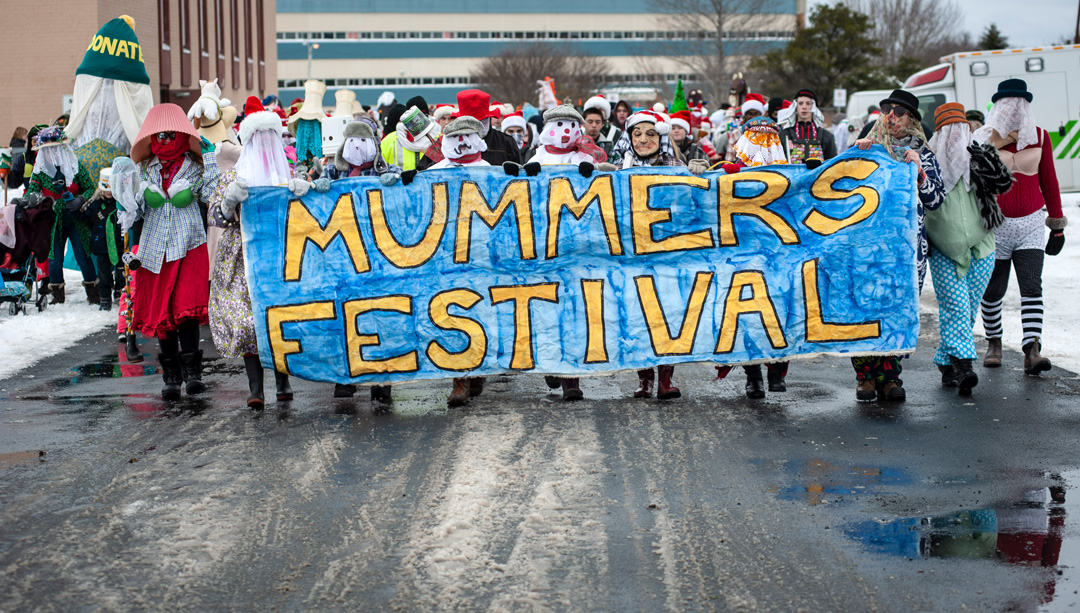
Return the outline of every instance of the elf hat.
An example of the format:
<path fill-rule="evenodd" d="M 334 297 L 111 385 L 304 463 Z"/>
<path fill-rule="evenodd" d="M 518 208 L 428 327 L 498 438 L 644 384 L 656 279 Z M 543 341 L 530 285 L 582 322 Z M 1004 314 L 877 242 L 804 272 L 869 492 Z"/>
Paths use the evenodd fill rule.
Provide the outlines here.
<path fill-rule="evenodd" d="M 611 114 L 611 104 L 601 94 L 588 99 L 583 106 L 583 111 L 587 110 L 591 108 L 596 108 L 600 110 L 605 121 L 607 121 Z"/>
<path fill-rule="evenodd" d="M 352 116 L 353 112 L 353 103 L 356 99 L 356 95 L 354 91 L 349 89 L 338 89 L 335 93 L 336 106 L 332 116 Z"/>
<path fill-rule="evenodd" d="M 281 123 L 280 117 L 274 111 L 266 111 L 256 96 L 250 96 L 245 104 L 245 117 L 239 127 L 239 134 L 242 143 L 247 143 L 255 132 L 264 130 L 273 131 L 280 136 L 284 134 L 285 130 Z"/>
<path fill-rule="evenodd" d="M 292 127 L 299 119 L 314 120 L 321 120 L 325 115 L 322 102 L 326 90 L 326 86 L 324 82 L 316 80 L 309 80 L 305 82 L 305 95 L 303 103 L 299 110 L 289 118 L 288 122 Z"/>
<path fill-rule="evenodd" d="M 134 31 L 135 21 L 129 16 L 123 15 L 104 24 L 91 41 L 77 70 L 76 75 L 85 74 L 101 78 L 149 85 L 150 80 L 145 67 L 142 48 Z"/>
<path fill-rule="evenodd" d="M 656 112 L 647 110 L 643 110 L 635 113 L 628 117 L 626 123 L 626 130 L 629 132 L 633 127 L 639 123 L 653 123 L 657 132 L 662 135 L 668 134 L 670 130 L 670 123 L 666 121 L 663 116 Z"/>
<path fill-rule="evenodd" d="M 456 108 L 450 104 L 436 104 L 435 108 L 432 115 L 432 118 L 437 121 L 444 117 L 452 117 L 456 112 Z"/>
<path fill-rule="evenodd" d="M 766 110 L 764 97 L 760 94 L 752 93 L 747 95 L 741 109 L 744 114 L 751 110 L 755 110 L 764 115 Z"/>
<path fill-rule="evenodd" d="M 678 126 L 683 128 L 688 133 L 690 132 L 691 122 L 690 111 L 683 110 L 685 111 L 679 111 L 671 115 L 671 126 L 673 127 Z"/>
<path fill-rule="evenodd" d="M 32 139 L 32 150 L 37 151 L 44 148 L 72 143 L 67 136 L 63 128 L 58 126 L 49 126 L 37 132 Z"/>
<path fill-rule="evenodd" d="M 458 93 L 457 97 L 458 117 L 471 117 L 480 121 L 496 116 L 490 111 L 490 95 L 480 90 L 474 89 L 468 89 Z"/>
<path fill-rule="evenodd" d="M 132 146 L 130 157 L 135 164 L 142 162 L 152 157 L 151 146 L 151 136 L 161 132 L 176 132 L 178 138 L 185 134 L 188 138 L 190 151 L 201 161 L 201 143 L 199 135 L 181 107 L 171 103 L 163 103 L 151 108 Z"/>
<path fill-rule="evenodd" d="M 504 131 L 513 128 L 519 128 L 523 130 L 527 130 L 527 123 L 522 112 L 516 112 L 503 118 L 502 123 L 502 127 Z"/>

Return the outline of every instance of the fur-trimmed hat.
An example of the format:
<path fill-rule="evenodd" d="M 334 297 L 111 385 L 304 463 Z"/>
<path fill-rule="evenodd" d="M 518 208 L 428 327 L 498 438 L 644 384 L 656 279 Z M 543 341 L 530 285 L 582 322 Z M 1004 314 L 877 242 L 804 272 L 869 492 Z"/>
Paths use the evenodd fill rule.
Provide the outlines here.
<path fill-rule="evenodd" d="M 456 108 L 450 104 L 437 104 L 432 114 L 432 119 L 436 121 L 444 117 L 450 117 L 456 113 Z"/>
<path fill-rule="evenodd" d="M 471 116 L 465 115 L 454 119 L 446 125 L 442 135 L 449 137 L 482 132 L 481 131 L 483 127 L 480 121 Z"/>
<path fill-rule="evenodd" d="M 766 113 L 766 109 L 764 97 L 761 94 L 751 93 L 746 95 L 746 99 L 741 107 L 741 111 L 745 113 L 751 110 L 756 110 L 763 115 Z"/>
<path fill-rule="evenodd" d="M 575 121 L 580 124 L 584 124 L 584 119 L 572 105 L 560 105 L 544 112 L 543 117 L 545 123 L 561 120 L 566 120 Z"/>
<path fill-rule="evenodd" d="M 583 112 L 591 108 L 596 108 L 601 111 L 604 119 L 606 121 L 610 118 L 611 112 L 611 104 L 601 94 L 590 98 L 584 103 Z"/>
<path fill-rule="evenodd" d="M 245 117 L 239 127 L 239 134 L 242 143 L 247 143 L 254 131 L 271 130 L 282 136 L 285 131 L 280 118 L 275 112 L 264 110 L 263 106 L 256 96 L 250 96 L 245 104 Z"/>
<path fill-rule="evenodd" d="M 343 135 L 343 142 L 351 138 L 366 138 L 375 140 L 378 147 L 378 142 L 369 124 L 363 121 L 351 121 L 345 125 Z M 334 157 L 334 165 L 340 171 L 347 171 L 350 167 L 349 163 L 343 158 L 342 153 L 344 147 L 340 147 Z"/>
<path fill-rule="evenodd" d="M 503 118 L 502 123 L 502 128 L 504 131 L 510 128 L 519 128 L 523 130 L 527 130 L 527 122 L 524 117 L 522 112 L 516 112 Z"/>
<path fill-rule="evenodd" d="M 670 124 L 663 116 L 656 112 L 647 110 L 643 110 L 635 113 L 628 117 L 626 121 L 626 131 L 629 132 L 636 124 L 646 122 L 653 123 L 657 132 L 662 135 L 668 134 L 670 130 Z"/>
<path fill-rule="evenodd" d="M 679 111 L 671 114 L 671 123 L 672 127 L 678 126 L 683 128 L 688 133 L 690 132 L 691 124 L 691 117 L 689 111 L 683 110 L 685 111 Z"/>

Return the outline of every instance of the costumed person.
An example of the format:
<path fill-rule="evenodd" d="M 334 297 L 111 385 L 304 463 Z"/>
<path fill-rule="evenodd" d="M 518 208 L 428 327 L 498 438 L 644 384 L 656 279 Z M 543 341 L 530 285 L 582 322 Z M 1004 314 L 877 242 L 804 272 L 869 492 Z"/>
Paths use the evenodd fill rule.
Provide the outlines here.
<path fill-rule="evenodd" d="M 797 92 L 792 106 L 779 112 L 778 124 L 782 131 L 785 149 L 788 153 L 789 161 L 794 164 L 802 163 L 809 159 L 829 160 L 837 155 L 837 147 L 833 133 L 825 127 L 824 116 L 818 107 L 816 93 L 808 89 L 802 89 Z"/>
<path fill-rule="evenodd" d="M 214 343 L 221 356 L 226 359 L 243 358 L 249 386 L 248 407 L 257 410 L 265 407 L 263 383 L 264 374 L 259 355 L 243 251 L 243 241 L 238 207 L 247 199 L 249 187 L 289 185 L 293 190 L 304 181 L 295 179 L 285 154 L 282 137 L 285 131 L 277 114 L 263 109 L 259 100 L 252 95 L 245 104 L 245 118 L 240 127 L 240 136 L 243 146 L 239 158 L 231 169 L 222 174 L 209 204 L 208 215 L 223 229 L 212 271 L 208 308 L 208 317 Z M 275 371 L 276 399 L 280 402 L 292 400 L 293 396 L 288 374 Z M 298 191 L 306 192 L 306 185 Z"/>
<path fill-rule="evenodd" d="M 668 138 L 670 126 L 663 116 L 652 111 L 641 111 L 632 115 L 627 119 L 625 131 L 614 149 L 614 163 L 621 168 L 675 166 L 687 166 L 691 173 L 700 174 L 707 170 L 709 164 L 703 160 L 692 160 L 689 165 L 685 164 L 675 156 Z M 680 390 L 674 386 L 671 380 L 674 370 L 674 365 L 659 365 L 656 370 L 652 368 L 638 370 L 639 386 L 634 393 L 634 398 L 647 398 L 652 396 L 654 384 L 658 374 L 659 384 L 656 389 L 657 398 L 664 400 L 677 398 L 681 396 Z"/>
<path fill-rule="evenodd" d="M 323 110 L 322 102 L 326 87 L 324 82 L 316 80 L 307 80 L 305 84 L 305 96 L 302 106 L 287 119 L 288 131 L 296 137 L 296 158 L 298 164 L 303 164 L 309 169 L 317 168 L 318 160 L 322 158 L 322 125 L 321 121 L 325 114 Z"/>
<path fill-rule="evenodd" d="M 973 330 L 980 304 L 994 267 L 995 242 L 993 230 L 1004 222 L 996 197 L 1012 188 L 1011 174 L 991 145 L 981 145 L 973 141 L 962 104 L 946 102 L 935 110 L 935 132 L 929 143 L 939 161 L 946 196 L 942 207 L 926 213 L 926 229 L 930 245 L 929 268 L 939 307 L 940 338 L 934 361 L 941 373 L 943 387 L 957 387 L 960 395 L 967 396 L 978 383 L 978 377 L 972 368 L 972 362 L 977 358 Z"/>
<path fill-rule="evenodd" d="M 759 94 L 749 93 L 740 107 L 735 109 L 732 123 L 727 131 L 728 141 L 726 161 L 733 162 L 737 161 L 735 146 L 739 141 L 742 135 L 742 126 L 754 118 L 762 116 L 766 111 L 764 98 Z"/>
<path fill-rule="evenodd" d="M 982 127 L 985 122 L 985 117 L 983 113 L 975 109 L 967 110 L 965 116 L 969 123 L 972 134 L 973 133 Z"/>
<path fill-rule="evenodd" d="M 447 124 L 452 120 L 453 116 L 456 112 L 456 108 L 450 104 L 437 104 L 432 114 L 432 119 L 439 124 L 440 129 L 444 129 Z"/>
<path fill-rule="evenodd" d="M 474 89 L 460 91 L 457 96 L 458 115 L 472 117 L 481 122 L 480 136 L 484 140 L 486 148 L 481 157 L 491 165 L 501 165 L 505 162 L 513 162 L 518 164 L 522 162 L 516 140 L 499 131 L 491 129 L 491 118 L 493 113 L 490 109 L 490 95 L 480 90 Z M 552 108 L 558 104 L 553 104 L 545 108 Z"/>
<path fill-rule="evenodd" d="M 586 122 L 585 129 L 589 137 L 609 156 L 615 144 L 621 136 L 622 130 L 617 126 L 613 122 L 610 102 L 600 94 L 587 99 L 583 107 L 582 115 Z M 600 113 L 598 118 L 595 112 L 589 112 L 594 109 Z"/>
<path fill-rule="evenodd" d="M 130 159 L 139 165 L 141 183 L 135 195 L 144 219 L 139 256 L 142 265 L 135 273 L 139 296 L 134 302 L 134 328 L 145 335 L 158 339 L 160 348 L 159 360 L 163 373 L 162 398 L 168 400 L 180 399 L 182 382 L 188 395 L 201 393 L 206 387 L 202 380 L 202 352 L 199 348 L 199 326 L 208 323 L 209 268 L 204 225 L 198 201 L 209 202 L 215 191 L 220 173 L 213 144 L 199 136 L 181 108 L 175 104 L 165 103 L 151 108 L 132 147 Z"/>
<path fill-rule="evenodd" d="M 1051 368 L 1051 361 L 1040 354 L 1043 322 L 1042 275 L 1044 255 L 1058 256 L 1064 244 L 1067 219 L 1063 214 L 1050 137 L 1046 130 L 1037 127 L 1031 105 L 1033 96 L 1022 79 L 1009 79 L 1000 83 L 992 99 L 994 104 L 984 126 L 973 135 L 976 141 L 992 145 L 1012 174 L 1013 186 L 997 199 L 1006 221 L 994 230 L 996 241 L 995 267 L 981 304 L 983 324 L 989 344 L 983 366 L 996 367 L 1001 365 L 1002 305 L 1007 289 L 1011 266 L 1015 269 L 1020 291 L 1023 334 L 1024 370 L 1027 375 L 1037 375 Z M 1051 230 L 1043 249 L 1044 225 Z"/>
<path fill-rule="evenodd" d="M 117 208 L 117 223 L 120 229 L 126 249 L 121 258 L 123 264 L 124 284 L 119 299 L 117 325 L 118 341 L 125 344 L 125 356 L 130 364 L 144 361 L 144 357 L 137 343 L 137 335 L 133 326 L 134 322 L 135 271 L 141 266 L 138 256 L 138 243 L 140 239 L 143 221 L 139 213 L 139 206 L 136 194 L 142 182 L 138 166 L 127 156 L 117 158 L 113 161 L 109 181 L 109 187 Z"/>
<path fill-rule="evenodd" d="M 709 160 L 701 146 L 693 141 L 691 137 L 691 111 L 683 110 L 670 114 L 671 131 L 669 137 L 677 153 L 685 163 L 694 159 Z"/>
<path fill-rule="evenodd" d="M 560 104 L 556 93 L 554 80 L 549 77 L 545 77 L 542 81 L 536 81 L 539 87 L 538 92 L 538 104 L 536 108 L 541 112 L 551 109 Z"/>
<path fill-rule="evenodd" d="M 63 128 L 50 127 L 42 130 L 35 135 L 33 149 L 37 154 L 33 172 L 25 191 L 27 195 L 38 193 L 53 199 L 54 203 L 55 220 L 52 234 L 52 246 L 49 257 L 49 291 L 52 297 L 51 304 L 64 304 L 66 294 L 63 268 L 66 246 L 69 240 L 75 259 L 83 278 L 83 284 L 89 305 L 99 305 L 98 279 L 94 264 L 90 256 L 90 227 L 78 213 L 94 193 L 97 183 L 91 179 L 84 165 L 79 161 Z"/>
<path fill-rule="evenodd" d="M 868 138 L 856 140 L 856 147 L 865 150 L 876 144 L 883 146 L 894 160 L 917 165 L 917 214 L 919 233 L 916 255 L 918 290 L 920 295 L 926 271 L 929 247 L 925 226 L 925 211 L 938 209 L 944 201 L 945 194 L 937 158 L 927 144 L 916 96 L 904 90 L 894 90 L 889 97 L 880 102 L 881 116 L 870 131 Z M 907 398 L 901 377 L 900 356 L 862 356 L 851 359 L 857 376 L 856 400 L 866 402 L 877 398 L 892 401 L 902 401 Z"/>
<path fill-rule="evenodd" d="M 117 223 L 117 206 L 111 190 L 110 181 L 112 170 L 111 166 L 100 171 L 98 185 L 93 195 L 79 211 L 83 219 L 91 228 L 91 251 L 97 266 L 98 285 L 100 300 L 100 310 L 107 311 L 111 310 L 114 287 L 117 291 L 114 298 L 119 299 L 119 293 L 125 283 L 122 271 L 117 268 L 123 250 L 121 233 Z"/>
<path fill-rule="evenodd" d="M 430 119 L 420 107 L 414 104 L 406 109 L 399 117 L 393 131 L 383 138 L 381 144 L 381 157 L 385 164 L 398 167 L 404 170 L 422 170 L 426 152 L 432 147 L 440 132 L 440 126 Z M 426 104 L 421 97 L 419 101 L 426 109 Z"/>
<path fill-rule="evenodd" d="M 724 171 L 730 174 L 739 172 L 744 167 L 755 167 L 788 163 L 783 148 L 779 130 L 774 122 L 766 116 L 752 118 L 744 124 L 742 134 L 739 141 L 735 146 L 736 162 L 723 165 Z M 745 394 L 749 399 L 761 399 L 766 396 L 763 376 L 760 364 L 742 366 L 746 376 Z M 780 362 L 766 363 L 768 390 L 772 392 L 785 392 L 789 362 Z M 717 366 L 717 380 L 723 379 L 731 370 L 731 366 Z"/>
<path fill-rule="evenodd" d="M 524 162 L 528 162 L 534 154 L 533 142 L 530 125 L 525 119 L 521 112 L 517 112 L 504 117 L 502 124 L 504 134 L 511 137 L 518 144 L 520 157 Z"/>
<path fill-rule="evenodd" d="M 200 136 L 204 137 L 215 145 L 219 169 L 223 172 L 228 169 L 222 166 L 228 161 L 234 162 L 240 156 L 240 148 L 233 126 L 239 113 L 228 98 L 221 98 L 221 90 L 216 78 L 210 81 L 199 80 L 201 95 L 188 111 L 187 116 Z M 207 236 L 208 261 L 213 268 L 218 245 L 223 229 L 208 222 Z"/>
<path fill-rule="evenodd" d="M 840 112 L 835 114 L 832 119 L 833 125 L 831 129 L 835 142 L 837 154 L 841 153 L 849 148 L 851 143 L 850 136 L 851 130 L 849 122 L 844 113 Z"/>

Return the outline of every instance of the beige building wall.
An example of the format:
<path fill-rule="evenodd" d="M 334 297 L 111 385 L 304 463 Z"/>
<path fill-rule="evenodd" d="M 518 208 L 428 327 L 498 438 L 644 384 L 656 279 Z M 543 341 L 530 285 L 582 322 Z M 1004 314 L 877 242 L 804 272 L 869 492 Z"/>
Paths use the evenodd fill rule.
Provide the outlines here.
<path fill-rule="evenodd" d="M 311 67 L 313 79 L 412 77 L 467 77 L 475 66 L 485 58 L 417 58 L 413 59 L 326 59 L 313 61 Z M 612 74 L 637 74 L 642 72 L 642 66 L 648 65 L 650 71 L 674 74 L 688 71 L 686 63 L 663 57 L 643 58 L 632 56 L 605 56 L 600 59 L 606 60 L 612 68 Z M 281 79 L 307 79 L 308 64 L 307 60 L 280 60 L 278 66 L 278 74 Z"/>
<path fill-rule="evenodd" d="M 609 13 L 565 15 L 544 13 L 524 14 L 473 13 L 466 14 L 458 13 L 399 14 L 395 13 L 283 13 L 277 15 L 277 30 L 282 32 L 403 31 L 559 31 L 573 30 L 606 31 L 631 30 L 668 30 L 677 28 L 657 14 L 623 14 Z M 733 17 L 732 22 L 748 29 L 795 30 L 796 15 L 783 14 L 779 15 L 757 15 L 750 18 Z"/>

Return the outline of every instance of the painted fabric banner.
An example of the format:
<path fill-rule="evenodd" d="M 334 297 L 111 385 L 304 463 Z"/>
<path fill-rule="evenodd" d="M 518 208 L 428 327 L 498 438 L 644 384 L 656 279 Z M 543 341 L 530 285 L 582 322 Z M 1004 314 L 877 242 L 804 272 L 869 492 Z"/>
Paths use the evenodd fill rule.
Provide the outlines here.
<path fill-rule="evenodd" d="M 336 180 L 329 192 L 295 198 L 284 188 L 253 188 L 241 211 L 245 256 L 262 364 L 306 379 L 330 382 L 377 383 L 518 371 L 568 375 L 606 372 L 693 361 L 733 364 L 781 360 L 824 353 L 859 355 L 913 352 L 918 334 L 916 263 L 917 227 L 914 165 L 894 162 L 879 146 L 867 151 L 852 150 L 812 171 L 802 166 L 771 166 L 730 175 L 711 172 L 695 177 L 682 168 L 637 168 L 582 177 L 575 166 L 548 166 L 537 176 L 508 177 L 500 167 L 463 168 L 420 172 L 410 185 L 382 186 L 377 177 Z"/>

